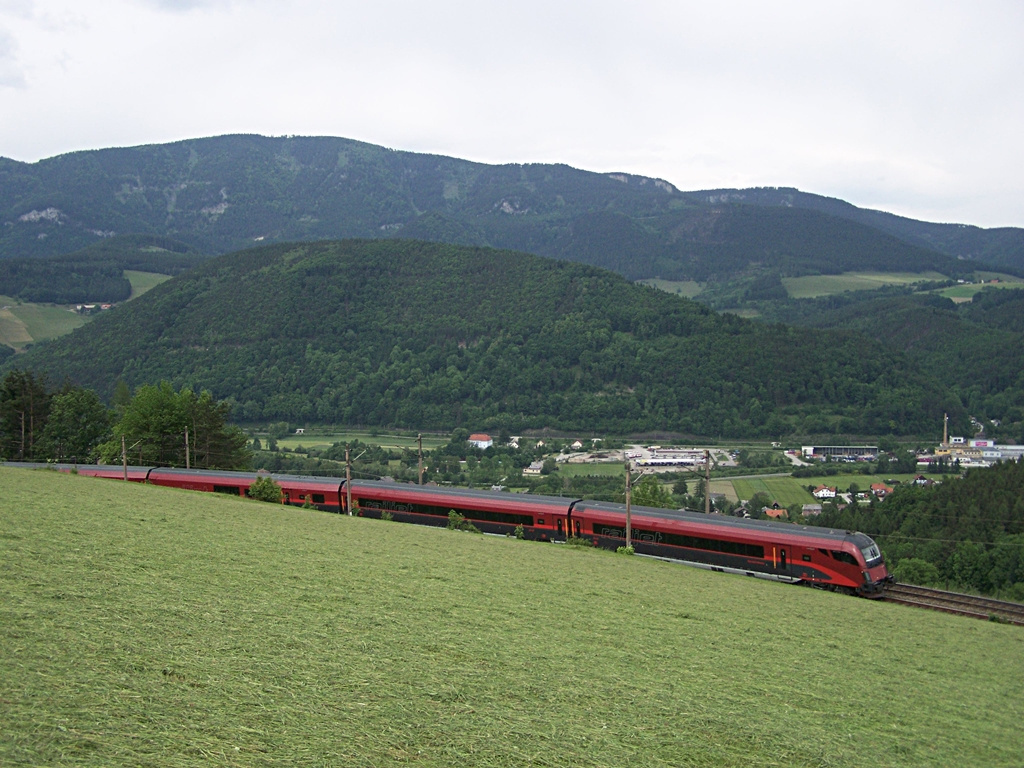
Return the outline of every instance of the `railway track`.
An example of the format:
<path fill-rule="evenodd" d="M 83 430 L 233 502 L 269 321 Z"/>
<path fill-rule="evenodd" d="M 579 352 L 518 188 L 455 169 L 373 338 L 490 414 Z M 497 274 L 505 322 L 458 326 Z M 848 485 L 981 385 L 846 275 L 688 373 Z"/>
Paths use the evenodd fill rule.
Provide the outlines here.
<path fill-rule="evenodd" d="M 1024 626 L 1024 605 L 995 599 L 962 594 L 911 585 L 895 584 L 886 588 L 883 599 L 890 602 L 916 606 L 980 619 L 998 621 Z"/>

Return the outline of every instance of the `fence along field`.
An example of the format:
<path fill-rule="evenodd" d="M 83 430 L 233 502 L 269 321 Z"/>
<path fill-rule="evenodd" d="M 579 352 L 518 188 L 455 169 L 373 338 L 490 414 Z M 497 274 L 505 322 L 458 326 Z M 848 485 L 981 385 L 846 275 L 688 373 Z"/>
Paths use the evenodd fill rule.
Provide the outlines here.
<path fill-rule="evenodd" d="M 0 764 L 159 765 L 229 764 L 450 765 L 852 766 L 1019 765 L 1024 639 L 1021 629 L 610 553 L 333 515 L 238 499 L 0 466 L 0 697 L 4 720 Z"/>

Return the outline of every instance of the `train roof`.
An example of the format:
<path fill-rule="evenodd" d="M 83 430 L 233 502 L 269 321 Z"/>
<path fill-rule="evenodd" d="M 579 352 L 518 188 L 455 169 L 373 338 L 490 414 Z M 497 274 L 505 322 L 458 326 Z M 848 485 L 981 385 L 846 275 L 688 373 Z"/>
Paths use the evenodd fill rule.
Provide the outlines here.
<path fill-rule="evenodd" d="M 201 478 L 205 480 L 224 480 L 226 484 L 243 479 L 251 482 L 261 477 L 270 477 L 280 484 L 312 486 L 322 486 L 327 488 L 336 489 L 343 483 L 343 479 L 335 477 L 324 477 L 271 473 L 265 471 L 255 472 L 227 470 L 188 469 L 180 468 L 157 467 L 151 469 L 149 476 L 153 478 L 162 476 L 184 478 L 190 477 Z"/>
<path fill-rule="evenodd" d="M 421 503 L 439 506 L 477 501 L 491 503 L 500 501 L 503 505 L 529 507 L 553 513 L 558 511 L 565 512 L 579 499 L 575 497 L 561 497 L 436 486 L 422 486 L 406 483 L 356 480 L 352 482 L 353 496 L 376 494 L 393 497 L 400 495 L 415 499 Z"/>
<path fill-rule="evenodd" d="M 839 541 L 844 541 L 853 537 L 861 537 L 870 541 L 866 535 L 845 530 L 745 518 L 739 518 L 717 514 L 709 514 L 687 510 L 676 510 L 637 506 L 631 506 L 631 514 L 643 518 L 658 518 L 688 523 L 716 526 L 730 530 L 749 532 L 755 532 L 762 535 L 769 532 L 782 536 L 801 537 Z M 581 511 L 585 510 L 620 515 L 625 514 L 625 505 L 606 502 L 584 501 L 578 503 L 574 509 Z"/>

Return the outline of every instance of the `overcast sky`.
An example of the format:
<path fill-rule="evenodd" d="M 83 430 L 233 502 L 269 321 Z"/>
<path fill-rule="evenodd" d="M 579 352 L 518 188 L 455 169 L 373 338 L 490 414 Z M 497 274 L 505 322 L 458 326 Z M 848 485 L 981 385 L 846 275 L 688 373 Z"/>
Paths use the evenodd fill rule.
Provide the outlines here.
<path fill-rule="evenodd" d="M 490 163 L 554 161 L 597 172 L 623 171 L 662 178 L 685 190 L 722 187 L 789 186 L 920 219 L 991 226 L 1024 226 L 1024 2 L 1017 0 L 803 2 L 652 0 L 526 0 L 498 2 L 475 0 L 0 0 L 0 155 L 28 162 L 77 150 L 156 143 L 229 133 L 327 135 Z"/>

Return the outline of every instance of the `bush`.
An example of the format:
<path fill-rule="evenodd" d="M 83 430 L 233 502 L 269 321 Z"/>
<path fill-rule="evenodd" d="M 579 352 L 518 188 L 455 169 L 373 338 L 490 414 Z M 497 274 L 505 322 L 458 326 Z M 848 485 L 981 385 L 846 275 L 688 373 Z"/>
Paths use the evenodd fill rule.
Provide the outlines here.
<path fill-rule="evenodd" d="M 461 514 L 454 510 L 450 510 L 448 517 L 448 523 L 447 528 L 451 530 L 458 530 L 479 533 L 479 529 L 469 521 Z"/>
<path fill-rule="evenodd" d="M 635 548 L 632 546 L 619 546 L 616 551 L 618 554 L 631 555 L 635 555 Z"/>
<path fill-rule="evenodd" d="M 903 558 L 893 567 L 893 575 L 898 582 L 919 585 L 939 584 L 940 578 L 938 569 L 934 564 L 919 558 Z"/>
<path fill-rule="evenodd" d="M 520 524 L 515 527 L 514 536 L 515 538 L 520 540 L 525 538 L 525 534 L 524 525 Z"/>
<path fill-rule="evenodd" d="M 382 510 L 380 519 L 384 521 L 393 521 L 393 514 L 387 510 Z"/>
<path fill-rule="evenodd" d="M 573 546 L 592 548 L 595 546 L 593 541 L 585 537 L 571 536 L 566 539 L 566 544 Z"/>
<path fill-rule="evenodd" d="M 248 495 L 252 498 L 261 501 L 275 503 L 281 503 L 283 499 L 283 495 L 281 487 L 270 476 L 263 476 L 256 479 L 249 488 Z"/>

